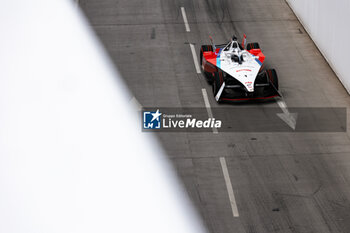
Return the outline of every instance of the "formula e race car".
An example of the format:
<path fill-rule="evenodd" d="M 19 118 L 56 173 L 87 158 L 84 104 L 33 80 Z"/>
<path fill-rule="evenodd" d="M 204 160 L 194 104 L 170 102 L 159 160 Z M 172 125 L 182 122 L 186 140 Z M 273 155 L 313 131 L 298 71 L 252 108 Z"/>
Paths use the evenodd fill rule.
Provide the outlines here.
<path fill-rule="evenodd" d="M 215 98 L 217 102 L 226 101 L 236 101 L 266 99 L 281 96 L 278 90 L 278 80 L 276 71 L 273 69 L 269 69 L 263 70 L 262 67 L 265 57 L 260 48 L 258 43 L 248 43 L 245 47 L 246 41 L 246 37 L 245 34 L 241 43 L 237 42 L 237 38 L 234 36 L 228 44 L 215 45 L 211 37 L 210 38 L 212 45 L 202 45 L 200 52 L 200 62 L 205 76 L 212 87 Z"/>

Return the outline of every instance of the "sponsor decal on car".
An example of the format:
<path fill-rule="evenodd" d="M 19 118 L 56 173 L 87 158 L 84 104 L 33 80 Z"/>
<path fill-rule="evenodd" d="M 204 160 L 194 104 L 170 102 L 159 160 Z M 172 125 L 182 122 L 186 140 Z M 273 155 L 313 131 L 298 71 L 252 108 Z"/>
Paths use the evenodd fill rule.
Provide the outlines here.
<path fill-rule="evenodd" d="M 236 70 L 236 72 L 246 71 L 251 72 L 253 70 L 247 69 L 238 69 L 240 70 Z"/>

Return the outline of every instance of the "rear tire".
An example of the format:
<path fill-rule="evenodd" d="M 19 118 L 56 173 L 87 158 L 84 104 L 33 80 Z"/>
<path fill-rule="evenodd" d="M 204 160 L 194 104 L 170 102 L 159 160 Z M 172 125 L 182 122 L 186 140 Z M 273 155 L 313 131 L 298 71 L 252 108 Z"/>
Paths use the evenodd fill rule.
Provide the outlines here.
<path fill-rule="evenodd" d="M 278 88 L 278 78 L 277 73 L 275 69 L 268 69 L 267 71 L 266 69 L 266 73 L 270 81 L 277 90 L 278 90 L 279 86 Z"/>
<path fill-rule="evenodd" d="M 200 55 L 200 64 L 202 68 L 203 53 L 206 52 L 211 52 L 209 51 L 213 52 L 213 48 L 212 45 L 203 45 L 201 46 Z M 212 73 L 206 72 L 204 69 L 203 71 L 204 75 L 209 84 L 212 84 L 213 80 Z"/>
<path fill-rule="evenodd" d="M 210 51 L 213 52 L 213 48 L 212 45 L 203 45 L 201 46 L 200 55 L 200 65 L 202 65 L 203 53 L 206 52 Z"/>
<path fill-rule="evenodd" d="M 246 50 L 256 49 L 260 49 L 260 47 L 258 43 L 256 42 L 252 43 L 248 43 L 246 47 Z"/>

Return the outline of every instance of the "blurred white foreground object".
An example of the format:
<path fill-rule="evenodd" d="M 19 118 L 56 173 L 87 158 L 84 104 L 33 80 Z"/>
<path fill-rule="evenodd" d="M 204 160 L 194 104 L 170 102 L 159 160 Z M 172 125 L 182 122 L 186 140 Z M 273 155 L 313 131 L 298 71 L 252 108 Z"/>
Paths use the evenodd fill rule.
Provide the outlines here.
<path fill-rule="evenodd" d="M 0 232 L 8 233 L 15 232 L 35 233 L 66 232 L 117 232 L 188 233 L 205 232 L 183 190 L 161 151 L 149 134 L 140 133 L 140 124 L 129 102 L 130 97 L 106 55 L 73 2 L 66 0 L 45 1 L 41 0 L 3 1 L 0 8 L 0 113 Z"/>

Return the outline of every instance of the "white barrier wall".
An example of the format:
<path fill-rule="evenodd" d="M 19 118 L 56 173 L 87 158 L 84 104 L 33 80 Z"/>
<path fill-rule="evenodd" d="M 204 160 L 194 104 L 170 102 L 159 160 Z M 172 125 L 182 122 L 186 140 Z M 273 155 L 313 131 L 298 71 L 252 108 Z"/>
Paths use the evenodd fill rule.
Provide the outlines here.
<path fill-rule="evenodd" d="M 287 0 L 287 1 L 313 40 L 341 81 L 350 94 L 350 0 L 337 0 L 333 1 L 325 0 Z"/>

